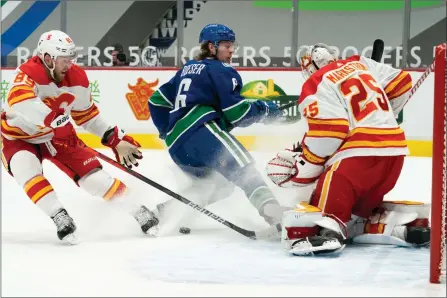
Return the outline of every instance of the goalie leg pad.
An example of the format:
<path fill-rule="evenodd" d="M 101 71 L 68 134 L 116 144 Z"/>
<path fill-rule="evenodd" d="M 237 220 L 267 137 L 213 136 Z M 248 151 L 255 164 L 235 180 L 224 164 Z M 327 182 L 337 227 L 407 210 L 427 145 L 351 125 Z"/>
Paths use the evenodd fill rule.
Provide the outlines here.
<path fill-rule="evenodd" d="M 339 251 L 344 248 L 343 241 L 344 237 L 342 233 L 339 225 L 334 219 L 324 216 L 319 208 L 307 204 L 302 202 L 293 210 L 284 212 L 283 219 L 283 227 L 281 240 L 285 249 L 289 250 L 292 254 L 300 256 L 311 255 Z"/>
<path fill-rule="evenodd" d="M 384 201 L 381 207 L 387 210 L 394 211 L 405 213 L 410 213 L 414 212 L 417 213 L 417 218 L 413 221 L 405 225 L 414 226 L 429 227 L 429 219 L 431 204 L 415 201 Z"/>
<path fill-rule="evenodd" d="M 365 223 L 363 231 L 352 239 L 354 243 L 370 244 L 385 244 L 403 246 L 407 246 L 424 245 L 430 243 L 430 231 L 428 217 L 430 205 L 418 202 L 400 201 L 402 202 L 384 202 L 381 207 Z"/>

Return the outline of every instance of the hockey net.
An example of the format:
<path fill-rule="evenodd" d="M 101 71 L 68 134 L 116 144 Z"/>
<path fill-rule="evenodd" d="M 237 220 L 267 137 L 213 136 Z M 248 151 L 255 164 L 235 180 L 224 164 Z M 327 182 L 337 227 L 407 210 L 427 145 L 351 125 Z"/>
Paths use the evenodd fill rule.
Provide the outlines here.
<path fill-rule="evenodd" d="M 447 92 L 446 83 L 447 79 L 446 64 L 446 44 L 437 47 L 436 51 L 434 73 L 434 100 L 433 145 L 432 168 L 432 196 L 431 219 L 430 271 L 430 282 L 435 283 L 446 283 L 446 239 L 447 237 L 446 226 L 446 135 L 447 115 L 446 111 L 447 99 Z"/>

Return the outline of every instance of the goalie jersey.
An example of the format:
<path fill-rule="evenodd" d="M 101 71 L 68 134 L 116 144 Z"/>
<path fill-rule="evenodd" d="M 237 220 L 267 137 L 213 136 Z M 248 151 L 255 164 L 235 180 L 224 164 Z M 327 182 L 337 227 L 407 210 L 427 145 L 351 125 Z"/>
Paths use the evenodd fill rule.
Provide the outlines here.
<path fill-rule="evenodd" d="M 64 109 L 66 114 L 70 114 L 76 124 L 82 126 L 88 130 L 90 125 L 100 118 L 98 109 L 91 99 L 88 79 L 84 70 L 73 64 L 67 72 L 63 81 L 58 86 L 52 81 L 46 71 L 45 67 L 38 56 L 34 56 L 18 67 L 15 71 L 13 80 L 7 98 L 7 105 L 5 108 L 6 113 L 2 113 L 1 128 L 2 136 L 7 139 L 19 139 L 30 143 L 37 144 L 43 143 L 52 139 L 53 135 L 52 129 L 45 125 L 47 117 L 51 117 L 53 112 L 59 109 Z M 102 120 L 98 120 L 102 123 L 95 123 L 95 130 L 103 134 L 108 127 Z M 98 131 L 97 127 L 102 127 Z"/>
<path fill-rule="evenodd" d="M 205 59 L 200 61 L 192 60 L 188 61 L 183 68 L 179 70 L 171 80 L 160 87 L 149 99 L 149 106 L 152 119 L 160 134 L 160 138 L 164 139 L 169 149 L 173 151 L 180 142 L 184 140 L 200 126 L 206 122 L 215 119 L 224 130 L 235 126 L 247 126 L 259 121 L 265 117 L 265 105 L 259 105 L 257 101 L 250 102 L 240 95 L 243 84 L 240 75 L 231 65 L 212 59 Z"/>
<path fill-rule="evenodd" d="M 410 73 L 396 69 L 384 64 L 378 63 L 366 57 L 356 55 L 344 60 L 333 62 L 317 71 L 304 83 L 299 100 L 299 110 L 307 118 L 308 130 L 302 142 L 304 158 L 313 163 L 328 166 L 339 160 L 355 156 L 386 156 L 407 155 L 408 151 L 404 132 L 396 122 L 396 118 L 408 99 L 412 84 Z"/>

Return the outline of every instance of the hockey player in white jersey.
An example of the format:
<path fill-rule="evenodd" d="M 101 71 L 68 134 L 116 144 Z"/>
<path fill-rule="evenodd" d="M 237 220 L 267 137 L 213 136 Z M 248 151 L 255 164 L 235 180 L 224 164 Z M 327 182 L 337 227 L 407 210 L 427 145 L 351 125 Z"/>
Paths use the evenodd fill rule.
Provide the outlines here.
<path fill-rule="evenodd" d="M 338 60 L 331 48 L 324 44 L 317 44 L 306 49 L 301 59 L 302 72 L 306 79 L 298 102 L 300 111 L 307 121 L 308 129 L 300 144 L 291 149 L 281 151 L 267 164 L 267 173 L 273 182 L 282 187 L 301 187 L 317 182 L 309 204 L 302 203 L 294 210 L 284 212 L 282 240 L 286 248 L 296 255 L 304 255 L 337 251 L 342 249 L 347 238 L 363 243 L 385 243 L 405 245 L 422 244 L 429 241 L 428 206 L 415 202 L 393 202 L 383 203 L 384 196 L 395 186 L 401 172 L 405 157 L 408 153 L 405 135 L 395 119 L 406 103 L 412 83 L 410 74 L 361 56 L 353 56 L 344 60 Z"/>
<path fill-rule="evenodd" d="M 52 219 L 56 225 L 58 238 L 72 243 L 76 241 L 75 235 L 76 225 L 61 203 L 49 181 L 43 175 L 42 160 L 46 159 L 52 162 L 80 187 L 91 195 L 101 197 L 112 204 L 116 204 L 134 216 L 144 233 L 159 222 L 145 206 L 133 204 L 129 197 L 131 193 L 123 182 L 110 176 L 102 167 L 96 157 L 77 136 L 70 119 L 70 115 L 76 124 L 101 138 L 102 144 L 111 148 L 119 162 L 129 167 L 138 165 L 137 159 L 142 159 L 142 154 L 139 150 L 140 144 L 116 126 L 110 124 L 101 115 L 97 107 L 91 98 L 88 79 L 84 70 L 74 64 L 76 57 L 75 45 L 68 35 L 61 31 L 53 30 L 41 35 L 37 45 L 38 55 L 31 58 L 16 69 L 7 100 L 6 110 L 1 116 L 2 160 L 5 167 L 23 189 L 33 203 Z"/>

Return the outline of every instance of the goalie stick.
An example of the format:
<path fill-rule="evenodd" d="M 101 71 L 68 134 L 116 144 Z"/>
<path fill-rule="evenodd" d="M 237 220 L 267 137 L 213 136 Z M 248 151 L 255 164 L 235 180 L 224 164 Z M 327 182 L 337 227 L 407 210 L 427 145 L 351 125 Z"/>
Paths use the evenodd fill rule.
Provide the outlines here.
<path fill-rule="evenodd" d="M 244 229 L 226 220 L 214 213 L 189 200 L 152 180 L 142 175 L 137 172 L 122 165 L 111 158 L 83 144 L 87 150 L 89 150 L 102 160 L 124 171 L 138 179 L 165 193 L 170 196 L 185 204 L 203 214 L 211 218 L 248 238 L 255 240 L 269 239 L 276 238 L 280 234 L 282 229 L 281 224 L 277 224 L 266 229 L 258 231 L 253 231 Z"/>
<path fill-rule="evenodd" d="M 373 44 L 372 54 L 371 55 L 371 59 L 375 61 L 380 63 L 383 55 L 384 49 L 384 44 L 383 40 L 379 39 L 376 39 Z M 292 102 L 279 107 L 279 110 L 282 110 L 280 111 L 286 110 L 289 108 L 294 106 L 297 105 L 297 102 Z"/>
<path fill-rule="evenodd" d="M 381 62 L 384 50 L 384 44 L 383 40 L 379 39 L 376 39 L 373 44 L 373 46 L 372 53 L 370 58 L 375 61 L 380 63 Z"/>

